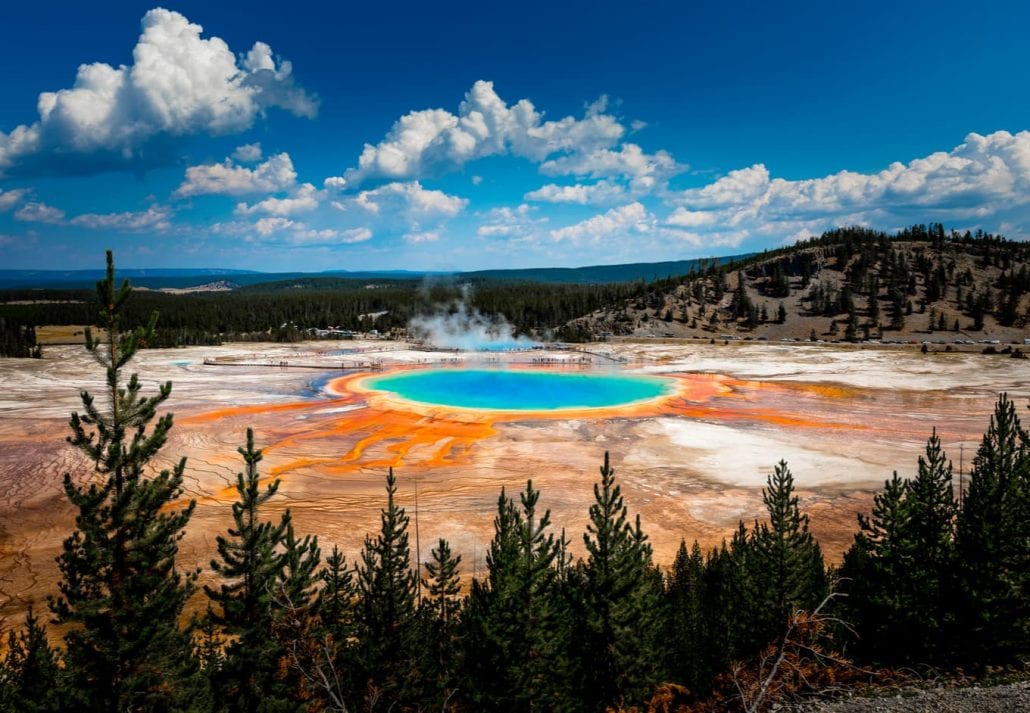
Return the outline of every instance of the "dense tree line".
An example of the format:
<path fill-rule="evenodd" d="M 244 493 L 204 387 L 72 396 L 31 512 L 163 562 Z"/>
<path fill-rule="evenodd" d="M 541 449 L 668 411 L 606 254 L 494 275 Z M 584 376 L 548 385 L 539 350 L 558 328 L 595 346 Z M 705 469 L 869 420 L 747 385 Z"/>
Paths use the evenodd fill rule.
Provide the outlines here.
<path fill-rule="evenodd" d="M 177 548 L 195 505 L 182 497 L 185 460 L 157 473 L 148 465 L 164 445 L 173 420 L 156 412 L 172 391 L 170 382 L 144 397 L 136 374 L 124 379 L 123 369 L 154 329 L 154 320 L 129 332 L 121 327 L 129 287 L 115 288 L 111 262 L 107 279 L 97 286 L 106 341 L 86 343 L 106 374 L 106 397 L 82 393 L 83 412 L 71 415 L 71 442 L 96 465 L 92 477 L 65 477 L 64 490 L 78 515 L 60 556 L 61 586 L 46 603 L 54 622 L 64 628 L 63 646 L 51 647 L 41 615 L 31 609 L 22 630 L 10 632 L 0 672 L 0 709 L 15 711 L 354 711 L 397 710 L 596 711 L 660 700 L 664 710 L 752 709 L 827 681 L 877 680 L 869 667 L 929 664 L 974 668 L 1025 661 L 1030 652 L 1030 443 L 1012 402 L 1002 395 L 975 459 L 967 487 L 955 498 L 951 467 L 934 433 L 912 479 L 887 480 L 838 572 L 828 569 L 795 492 L 794 479 L 785 461 L 776 465 L 764 488 L 765 518 L 740 526 L 730 541 L 709 553 L 683 542 L 670 569 L 657 568 L 639 517 L 631 514 L 606 453 L 595 487 L 581 558 L 571 557 L 565 530 L 554 525 L 532 480 L 515 496 L 500 492 L 484 578 L 474 580 L 466 597 L 460 585 L 461 558 L 441 539 L 426 562 L 413 567 L 409 535 L 410 517 L 398 503 L 398 481 L 389 470 L 380 522 L 351 563 L 336 547 L 324 559 L 316 536 L 296 533 L 289 511 L 272 521 L 263 509 L 280 484 L 261 480 L 261 453 L 248 430 L 233 502 L 211 566 L 218 582 L 196 591 L 197 572 L 176 567 Z M 182 613 L 191 596 L 207 599 L 206 613 L 184 623 Z"/>
<path fill-rule="evenodd" d="M 849 619 L 865 634 L 854 646 L 864 659 L 894 666 L 914 662 L 946 666 L 974 666 L 990 660 L 1016 661 L 1030 653 L 1030 478 L 1030 440 L 1019 420 L 1014 403 L 1002 395 L 976 456 L 968 486 L 958 499 L 954 496 L 953 471 L 936 434 L 930 438 L 914 479 L 903 480 L 895 473 L 877 497 L 870 518 L 859 517 L 860 530 L 840 569 L 851 595 L 844 608 Z"/>
<path fill-rule="evenodd" d="M 361 281 L 326 278 L 311 278 L 279 284 L 258 284 L 230 292 L 174 295 L 140 290 L 121 316 L 128 328 L 144 325 L 153 311 L 161 312 L 161 323 L 146 346 L 182 346 L 253 340 L 296 341 L 309 337 L 305 329 L 337 327 L 343 330 L 387 332 L 395 327 L 405 327 L 415 315 L 447 311 L 460 301 L 489 318 L 506 318 L 519 334 L 560 339 L 576 338 L 580 334 L 565 327 L 569 321 L 596 308 L 640 294 L 645 288 L 641 282 L 602 285 L 541 284 L 479 279 L 463 286 L 445 282 L 428 286 L 419 280 Z M 63 292 L 32 291 L 34 303 L 0 304 L 0 315 L 20 325 L 79 325 L 92 323 L 96 309 L 95 297 L 86 292 Z M 7 302 L 27 301 L 23 292 L 12 291 L 2 295 Z"/>

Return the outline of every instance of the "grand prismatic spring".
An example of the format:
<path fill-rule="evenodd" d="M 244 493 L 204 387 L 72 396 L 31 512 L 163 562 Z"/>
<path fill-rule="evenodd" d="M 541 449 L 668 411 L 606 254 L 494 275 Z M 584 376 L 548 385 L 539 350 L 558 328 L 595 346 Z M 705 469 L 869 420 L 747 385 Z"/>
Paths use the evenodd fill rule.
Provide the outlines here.
<path fill-rule="evenodd" d="M 764 344 L 711 345 L 610 344 L 591 353 L 537 350 L 494 355 L 427 353 L 400 343 L 366 342 L 341 351 L 339 345 L 235 346 L 143 351 L 131 365 L 150 389 L 161 380 L 175 383 L 166 409 L 176 414 L 172 435 L 162 454 L 166 466 L 187 455 L 187 490 L 198 502 L 182 549 L 183 565 L 207 567 L 216 537 L 228 527 L 240 445 L 249 426 L 265 453 L 263 475 L 283 480 L 279 493 L 268 505 L 269 518 L 290 507 L 300 532 L 318 533 L 323 550 L 337 544 L 354 558 L 366 533 L 377 528 L 386 468 L 396 469 L 401 503 L 413 514 L 417 492 L 422 555 L 442 535 L 462 554 L 465 576 L 482 575 L 499 490 L 518 492 L 531 477 L 557 529 L 564 527 L 576 551 L 603 454 L 609 450 L 631 512 L 639 512 L 659 563 L 669 563 L 682 536 L 711 547 L 762 512 L 761 490 L 776 461 L 787 459 L 815 533 L 831 558 L 838 558 L 855 531 L 855 511 L 868 511 L 872 494 L 894 470 L 910 475 L 932 429 L 936 428 L 957 471 L 967 472 L 999 391 L 1008 391 L 1023 412 L 1030 396 L 1030 371 L 1022 361 L 966 353 L 923 355 L 917 351 Z M 73 525 L 73 515 L 60 486 L 65 471 L 84 478 L 92 470 L 66 442 L 68 413 L 79 408 L 80 388 L 101 392 L 101 376 L 81 347 L 51 347 L 46 359 L 0 361 L 4 395 L 0 405 L 0 521 L 4 526 L 0 579 L 2 613 L 16 618 L 39 592 L 56 590 L 55 556 Z"/>
<path fill-rule="evenodd" d="M 675 393 L 674 380 L 659 377 L 605 373 L 571 373 L 561 372 L 493 369 L 425 369 L 365 380 L 365 387 L 374 391 L 388 391 L 406 400 L 424 404 L 496 411 L 536 412 L 571 409 L 619 407 L 662 397 Z"/>

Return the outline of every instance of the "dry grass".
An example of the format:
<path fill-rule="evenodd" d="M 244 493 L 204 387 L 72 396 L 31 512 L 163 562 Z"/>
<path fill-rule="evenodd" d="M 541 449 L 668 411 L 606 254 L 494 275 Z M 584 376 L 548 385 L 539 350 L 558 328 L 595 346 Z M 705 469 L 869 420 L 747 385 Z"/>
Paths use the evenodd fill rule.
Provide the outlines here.
<path fill-rule="evenodd" d="M 36 328 L 36 334 L 37 342 L 42 345 L 85 344 L 85 325 L 47 325 Z M 95 339 L 106 339 L 106 332 L 102 329 L 94 327 L 92 329 Z"/>

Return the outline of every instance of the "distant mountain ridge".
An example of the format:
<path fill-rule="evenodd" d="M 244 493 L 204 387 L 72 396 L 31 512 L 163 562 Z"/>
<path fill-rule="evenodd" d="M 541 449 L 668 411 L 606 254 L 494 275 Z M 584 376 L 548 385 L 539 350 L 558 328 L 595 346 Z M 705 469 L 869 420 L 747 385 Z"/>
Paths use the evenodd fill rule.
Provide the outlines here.
<path fill-rule="evenodd" d="M 339 278 L 356 279 L 402 279 L 418 280 L 427 277 L 447 277 L 459 280 L 491 279 L 564 284 L 596 284 L 616 282 L 648 281 L 686 274 L 702 265 L 722 264 L 743 259 L 748 255 L 738 255 L 663 262 L 584 266 L 569 268 L 522 268 L 448 272 L 436 271 L 380 270 L 355 271 L 337 270 L 275 273 L 217 268 L 152 268 L 119 270 L 119 275 L 129 279 L 136 286 L 153 289 L 194 287 L 204 284 L 222 281 L 244 286 L 301 279 Z M 103 270 L 6 270 L 0 270 L 0 289 L 89 288 L 105 275 Z"/>
<path fill-rule="evenodd" d="M 152 289 L 189 288 L 216 282 L 231 282 L 241 286 L 303 278 L 341 276 L 365 279 L 392 277 L 396 278 L 421 279 L 426 273 L 402 271 L 384 271 L 362 272 L 335 271 L 316 273 L 295 272 L 275 273 L 217 268 L 147 269 L 119 269 L 118 276 L 129 279 L 134 286 Z M 47 270 L 0 270 L 0 289 L 74 289 L 91 288 L 106 274 L 101 270 L 73 270 L 69 271 Z"/>
<path fill-rule="evenodd" d="M 693 270 L 697 270 L 701 265 L 726 264 L 750 257 L 751 253 L 739 255 L 647 263 L 649 262 L 589 266 L 570 268 L 526 268 L 483 270 L 458 273 L 461 278 L 506 279 L 540 282 L 574 284 L 590 284 L 641 281 L 647 282 L 672 277 L 685 275 Z"/>

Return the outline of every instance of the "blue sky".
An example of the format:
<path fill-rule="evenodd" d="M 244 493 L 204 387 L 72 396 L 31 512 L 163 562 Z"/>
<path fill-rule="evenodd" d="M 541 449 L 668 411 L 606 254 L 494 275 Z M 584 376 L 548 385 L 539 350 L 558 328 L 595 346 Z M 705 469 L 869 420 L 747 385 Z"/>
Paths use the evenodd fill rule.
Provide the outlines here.
<path fill-rule="evenodd" d="M 109 246 L 124 267 L 218 267 L 266 270 L 391 269 L 439 270 L 653 261 L 759 251 L 845 223 L 892 229 L 924 220 L 1030 238 L 1030 3 L 957 3 L 728 3 L 724 4 L 564 2 L 405 4 L 310 3 L 298 0 L 288 6 L 254 3 L 36 3 L 7 8 L 0 29 L 0 62 L 6 71 L 0 90 L 0 268 L 96 268 Z"/>

